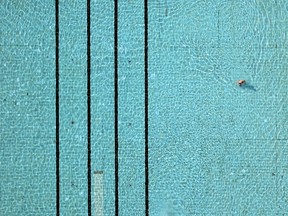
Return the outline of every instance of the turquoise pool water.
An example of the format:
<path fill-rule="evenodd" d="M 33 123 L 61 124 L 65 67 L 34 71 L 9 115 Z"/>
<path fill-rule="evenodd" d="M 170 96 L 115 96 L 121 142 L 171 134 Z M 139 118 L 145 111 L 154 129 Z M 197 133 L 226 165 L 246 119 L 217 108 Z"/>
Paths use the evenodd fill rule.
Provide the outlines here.
<path fill-rule="evenodd" d="M 150 0 L 148 4 L 148 35 L 149 155 L 149 216 L 230 215 L 288 215 L 288 126 L 287 68 L 288 64 L 288 2 L 284 0 L 254 0 L 250 1 L 206 0 L 201 1 L 181 0 Z M 115 195 L 115 138 L 114 32 L 114 1 L 91 0 L 91 188 L 91 203 L 88 200 L 87 159 L 87 1 L 59 0 L 59 148 L 59 173 L 57 174 L 55 96 L 55 47 L 55 1 L 50 0 L 24 1 L 0 0 L 0 88 L 1 120 L 0 147 L 1 151 L 0 168 L 0 216 L 56 215 L 58 198 L 60 203 L 59 215 L 88 215 L 87 210 L 91 205 L 92 215 L 117 215 L 114 199 L 118 199 L 118 214 L 125 216 L 147 215 L 145 188 L 145 99 L 144 16 L 145 10 L 143 1 L 118 1 L 118 80 L 118 198 Z M 244 78 L 248 83 L 243 87 L 238 87 L 235 82 Z M 60 190 L 57 191 L 57 175 L 60 179 Z"/>

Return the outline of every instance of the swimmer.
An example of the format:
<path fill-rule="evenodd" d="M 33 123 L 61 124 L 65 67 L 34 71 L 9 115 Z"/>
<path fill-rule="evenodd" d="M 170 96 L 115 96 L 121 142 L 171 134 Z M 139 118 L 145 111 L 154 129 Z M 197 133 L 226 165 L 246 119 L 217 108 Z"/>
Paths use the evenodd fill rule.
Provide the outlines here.
<path fill-rule="evenodd" d="M 246 83 L 246 81 L 244 80 L 238 80 L 237 83 L 240 87 L 245 85 Z"/>

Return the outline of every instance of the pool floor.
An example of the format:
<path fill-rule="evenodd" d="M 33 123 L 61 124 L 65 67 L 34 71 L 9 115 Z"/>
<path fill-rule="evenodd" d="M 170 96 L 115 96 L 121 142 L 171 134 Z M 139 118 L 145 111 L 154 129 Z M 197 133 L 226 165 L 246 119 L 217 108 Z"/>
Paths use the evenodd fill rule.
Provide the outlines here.
<path fill-rule="evenodd" d="M 0 101 L 1 106 L 0 117 L 0 215 L 11 216 L 59 215 L 100 216 L 120 215 L 127 216 L 246 215 L 288 215 L 288 123 L 288 71 L 287 51 L 288 47 L 288 2 L 284 0 L 250 1 L 207 0 L 203 1 L 179 0 L 124 1 L 88 0 L 53 1 L 49 0 L 2 0 L 0 6 Z M 240 80 L 245 80 L 246 85 L 240 86 L 236 83 Z"/>

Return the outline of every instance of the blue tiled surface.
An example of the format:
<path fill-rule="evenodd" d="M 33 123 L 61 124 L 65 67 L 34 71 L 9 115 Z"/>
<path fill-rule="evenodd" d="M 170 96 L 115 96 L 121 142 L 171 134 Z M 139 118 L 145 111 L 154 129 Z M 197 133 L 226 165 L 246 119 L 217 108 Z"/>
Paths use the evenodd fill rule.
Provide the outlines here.
<path fill-rule="evenodd" d="M 142 0 L 128 2 L 124 1 L 119 4 L 119 14 L 118 18 L 119 22 L 119 64 L 119 121 L 119 182 L 119 204 L 120 208 L 119 213 L 121 215 L 133 214 L 134 215 L 145 215 L 145 203 L 144 176 L 144 128 L 144 75 L 143 71 L 144 65 L 144 42 L 143 38 L 144 30 L 144 24 L 143 20 L 144 14 L 144 5 Z M 127 32 L 133 32 L 133 34 L 127 34 Z"/>
<path fill-rule="evenodd" d="M 149 1 L 148 7 L 149 17 L 149 199 L 150 215 L 286 215 L 288 211 L 287 191 L 288 179 L 287 104 L 288 65 L 287 57 L 288 41 L 287 37 L 288 5 L 287 1 L 196 1 L 184 0 Z M 55 137 L 55 1 L 23 1 L 3 0 L 0 5 L 0 126 L 1 130 L 0 139 L 0 215 L 56 215 Z M 60 179 L 61 215 L 87 215 L 87 115 L 86 74 L 87 68 L 86 51 L 86 0 L 59 1 L 60 43 Z M 118 27 L 119 143 L 119 215 L 145 215 L 144 152 L 144 3 L 138 1 L 119 1 Z M 115 215 L 114 141 L 114 1 L 96 0 L 91 2 L 91 81 L 92 171 L 103 171 L 104 191 L 104 215 Z M 246 79 L 249 85 L 240 89 L 234 82 L 239 79 Z M 92 213 L 95 207 L 92 192 Z M 95 186 L 92 177 L 92 190 Z"/>
<path fill-rule="evenodd" d="M 55 215 L 55 199 L 56 195 L 55 184 L 55 133 L 54 129 L 55 125 L 54 90 L 55 77 L 53 72 L 55 67 L 54 48 L 54 12 L 49 1 L 37 4 L 26 1 L 1 1 L 0 8 L 0 74 L 0 107 L 0 190 L 0 215 Z"/>
<path fill-rule="evenodd" d="M 92 159 L 92 170 L 101 170 L 105 173 L 103 174 L 104 182 L 104 215 L 115 215 L 115 199 L 114 160 L 114 81 L 114 2 L 112 1 L 99 0 L 99 1 L 91 1 L 91 42 L 92 40 L 91 52 L 92 56 L 91 61 L 92 72 L 91 77 L 91 83 L 92 87 L 91 98 L 92 119 L 91 123 L 92 131 L 92 147 L 91 151 Z M 92 187 L 94 187 L 94 182 L 92 182 Z"/>
<path fill-rule="evenodd" d="M 222 1 L 217 3 L 210 1 L 203 1 L 194 4 L 189 1 L 181 1 L 181 4 L 169 4 L 151 3 L 149 8 L 150 20 L 149 24 L 150 88 L 150 123 L 151 211 L 152 215 L 187 215 L 281 215 L 287 213 L 287 205 L 283 193 L 287 180 L 283 166 L 287 158 L 279 161 L 279 155 L 287 146 L 287 59 L 287 28 L 283 24 L 287 18 L 284 14 L 287 9 L 287 2 L 276 3 L 241 1 Z M 243 89 L 236 86 L 235 81 L 244 77 L 250 84 Z"/>
<path fill-rule="evenodd" d="M 61 215 L 83 215 L 87 214 L 87 147 L 85 146 L 87 138 L 86 89 L 86 73 L 87 69 L 86 62 L 86 42 L 87 38 L 86 29 L 86 6 L 85 1 L 73 1 L 73 5 L 70 1 L 60 1 L 59 8 L 59 17 L 60 39 L 59 53 L 60 57 L 60 134 L 60 194 L 61 198 L 60 203 L 61 210 Z"/>

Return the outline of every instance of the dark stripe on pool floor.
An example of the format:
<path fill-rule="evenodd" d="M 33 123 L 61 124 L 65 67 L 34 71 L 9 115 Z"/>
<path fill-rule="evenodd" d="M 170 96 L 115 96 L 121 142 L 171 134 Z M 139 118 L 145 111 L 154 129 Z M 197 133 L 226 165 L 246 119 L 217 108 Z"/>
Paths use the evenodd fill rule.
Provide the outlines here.
<path fill-rule="evenodd" d="M 90 0 L 87 0 L 87 190 L 88 198 L 87 196 L 88 210 L 88 216 L 92 216 L 91 203 L 91 24 L 90 9 L 91 5 L 90 4 Z"/>
<path fill-rule="evenodd" d="M 144 32 L 144 47 L 145 45 L 144 53 L 144 57 L 145 85 L 145 210 L 146 216 L 150 215 L 149 214 L 149 163 L 148 159 L 149 157 L 148 152 L 149 154 L 148 137 L 148 125 L 149 127 L 148 118 L 148 113 L 149 109 L 148 104 L 148 57 L 148 0 L 144 0 L 144 23 L 145 27 Z"/>
<path fill-rule="evenodd" d="M 56 216 L 60 216 L 60 159 L 59 132 L 59 1 L 55 0 L 55 81 L 56 79 L 55 88 L 55 114 L 56 118 L 55 123 L 55 133 L 56 139 L 55 143 L 56 147 Z"/>
<path fill-rule="evenodd" d="M 115 119 L 114 126 L 115 138 L 114 136 L 115 142 L 115 215 L 118 216 L 119 212 L 119 208 L 118 187 L 118 1 L 114 0 L 114 111 L 115 115 L 114 117 Z"/>

